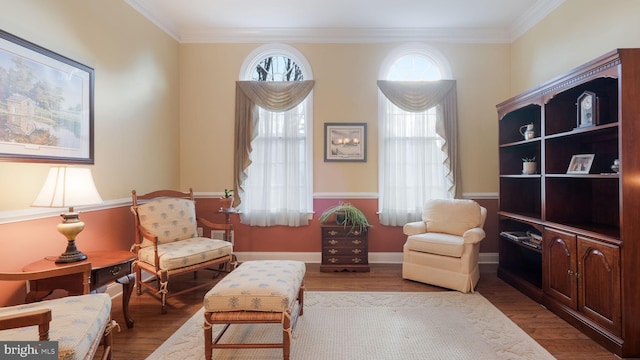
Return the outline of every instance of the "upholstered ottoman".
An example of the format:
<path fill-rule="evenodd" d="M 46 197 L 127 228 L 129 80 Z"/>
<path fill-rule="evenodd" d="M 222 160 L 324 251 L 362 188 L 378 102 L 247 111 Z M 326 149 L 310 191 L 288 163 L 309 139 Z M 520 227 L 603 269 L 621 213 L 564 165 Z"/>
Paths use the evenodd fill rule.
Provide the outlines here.
<path fill-rule="evenodd" d="M 297 318 L 303 314 L 304 286 L 303 282 L 306 269 L 304 262 L 284 260 L 246 261 L 222 279 L 205 295 L 204 301 L 205 317 L 204 321 L 205 349 L 205 359 L 211 359 L 214 348 L 283 348 L 283 359 L 289 359 L 291 339 L 291 334 L 296 322 Z M 256 324 L 258 323 L 282 323 L 283 328 L 282 343 L 218 343 L 231 324 Z M 223 328 L 213 340 L 212 326 L 216 324 L 224 324 Z"/>

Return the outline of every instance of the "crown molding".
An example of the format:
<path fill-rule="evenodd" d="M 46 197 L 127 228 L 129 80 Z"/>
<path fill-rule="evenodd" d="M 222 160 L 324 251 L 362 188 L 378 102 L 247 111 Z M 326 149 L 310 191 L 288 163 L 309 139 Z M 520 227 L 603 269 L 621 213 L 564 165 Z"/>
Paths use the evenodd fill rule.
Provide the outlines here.
<path fill-rule="evenodd" d="M 508 43 L 511 35 L 506 31 L 501 29 L 481 28 L 348 28 L 230 28 L 200 29 L 192 28 L 185 31 L 180 37 L 180 43 L 264 43 L 279 42 L 302 43 L 377 43 L 425 41 L 463 43 Z"/>
<path fill-rule="evenodd" d="M 156 16 L 149 11 L 137 0 L 125 0 L 126 3 L 155 25 L 177 41 L 180 42 L 179 30 L 173 21 L 169 17 L 165 16 Z"/>
<path fill-rule="evenodd" d="M 302 43 L 378 43 L 423 41 L 461 43 L 511 43 L 530 29 L 566 0 L 539 0 L 529 9 L 506 28 L 194 28 L 196 27 L 181 29 L 169 16 L 157 15 L 145 8 L 142 0 L 125 0 L 125 2 L 174 39 L 180 43 L 264 43 L 279 42 Z"/>
<path fill-rule="evenodd" d="M 529 9 L 517 19 L 513 23 L 509 28 L 510 38 L 510 42 L 514 41 L 532 28 L 544 18 L 562 4 L 566 0 L 542 0 L 537 2 Z"/>

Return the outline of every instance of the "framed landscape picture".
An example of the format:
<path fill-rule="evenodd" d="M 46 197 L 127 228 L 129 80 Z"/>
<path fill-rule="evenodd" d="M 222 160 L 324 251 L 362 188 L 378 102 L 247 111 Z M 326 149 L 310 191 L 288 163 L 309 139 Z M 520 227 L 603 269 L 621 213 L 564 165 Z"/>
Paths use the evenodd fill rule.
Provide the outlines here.
<path fill-rule="evenodd" d="M 93 133 L 94 69 L 8 33 L 0 30 L 0 160 L 11 161 L 65 163 L 82 163 L 93 164 Z"/>
<path fill-rule="evenodd" d="M 358 162 L 366 162 L 366 123 L 325 123 L 325 144 L 324 148 L 325 156 L 324 158 L 325 162 L 337 161 Z"/>

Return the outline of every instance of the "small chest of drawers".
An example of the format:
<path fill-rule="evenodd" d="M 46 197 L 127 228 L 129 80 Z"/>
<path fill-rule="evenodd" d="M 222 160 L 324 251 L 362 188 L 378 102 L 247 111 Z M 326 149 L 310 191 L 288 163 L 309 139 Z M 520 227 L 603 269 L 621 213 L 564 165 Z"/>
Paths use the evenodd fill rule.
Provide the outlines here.
<path fill-rule="evenodd" d="M 367 272 L 370 270 L 368 262 L 368 252 L 367 231 L 360 232 L 356 230 L 350 233 L 350 226 L 345 227 L 341 225 L 336 224 L 334 225 L 324 225 L 321 227 L 322 235 L 322 260 L 320 268 L 320 272 L 351 271 L 356 271 Z"/>

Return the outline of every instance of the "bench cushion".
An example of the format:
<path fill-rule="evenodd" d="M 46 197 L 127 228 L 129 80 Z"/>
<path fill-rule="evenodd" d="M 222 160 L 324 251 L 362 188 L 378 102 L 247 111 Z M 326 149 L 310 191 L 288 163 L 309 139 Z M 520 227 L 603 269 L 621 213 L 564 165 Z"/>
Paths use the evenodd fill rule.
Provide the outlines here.
<path fill-rule="evenodd" d="M 44 309 L 51 309 L 52 319 L 50 324 L 49 337 L 51 341 L 59 341 L 59 359 L 84 359 L 96 340 L 101 339 L 105 326 L 110 319 L 111 299 L 108 294 L 101 293 L 76 296 L 72 296 L 33 303 L 0 308 L 0 316 L 7 316 L 23 312 Z M 0 338 L 4 341 L 39 341 L 38 326 L 30 326 L 21 328 L 0 331 Z"/>
<path fill-rule="evenodd" d="M 193 265 L 215 259 L 232 254 L 233 247 L 231 243 L 226 241 L 202 237 L 196 237 L 158 245 L 159 265 L 162 270 L 171 270 Z M 139 259 L 149 264 L 154 264 L 154 247 L 146 247 L 139 250 L 138 255 Z"/>
<path fill-rule="evenodd" d="M 219 282 L 204 296 L 204 307 L 206 312 L 244 311 L 285 312 L 297 298 L 299 289 L 303 281 L 306 269 L 304 262 L 285 260 L 260 260 L 256 261 L 248 261 L 243 263 Z"/>

